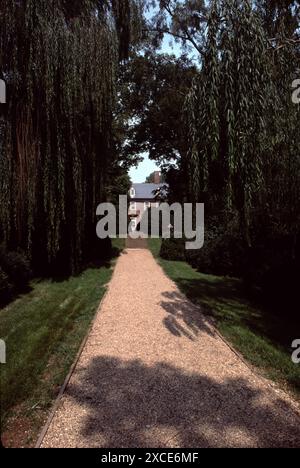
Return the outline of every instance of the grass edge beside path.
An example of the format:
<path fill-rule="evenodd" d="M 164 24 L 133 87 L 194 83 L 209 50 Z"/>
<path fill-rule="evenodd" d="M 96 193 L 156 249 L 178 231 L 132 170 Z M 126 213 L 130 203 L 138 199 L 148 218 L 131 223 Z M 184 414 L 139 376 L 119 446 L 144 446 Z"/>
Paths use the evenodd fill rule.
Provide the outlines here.
<path fill-rule="evenodd" d="M 32 281 L 30 293 L 21 296 L 0 311 L 1 338 L 5 340 L 7 349 L 7 364 L 1 366 L 1 436 L 4 447 L 30 447 L 34 446 L 40 431 L 46 420 L 54 402 L 74 361 L 82 343 L 98 310 L 112 276 L 116 260 L 114 258 L 104 266 L 88 268 L 79 275 L 57 282 L 49 280 Z M 114 241 L 114 246 L 120 251 L 123 247 L 123 243 Z"/>
<path fill-rule="evenodd" d="M 243 357 L 250 364 L 260 371 L 262 375 L 272 380 L 289 392 L 299 401 L 300 397 L 300 366 L 293 363 L 291 358 L 292 350 L 286 343 L 300 337 L 291 336 L 298 331 L 291 326 L 284 336 L 282 322 L 279 318 L 269 315 L 258 306 L 249 301 L 240 289 L 240 280 L 203 274 L 197 271 L 184 261 L 172 261 L 161 259 L 160 254 L 161 239 L 148 239 L 148 246 L 154 257 L 166 273 L 176 284 L 181 291 L 194 303 L 200 306 L 204 312 L 214 319 L 216 328 L 221 334 Z"/>

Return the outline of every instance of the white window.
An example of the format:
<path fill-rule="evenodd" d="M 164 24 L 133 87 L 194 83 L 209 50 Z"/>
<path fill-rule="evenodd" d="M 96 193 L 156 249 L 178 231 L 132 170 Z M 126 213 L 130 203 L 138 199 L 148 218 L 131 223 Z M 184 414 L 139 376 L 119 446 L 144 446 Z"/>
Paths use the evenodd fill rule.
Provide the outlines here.
<path fill-rule="evenodd" d="M 135 189 L 132 187 L 130 190 L 130 197 L 133 198 L 135 197 Z"/>
<path fill-rule="evenodd" d="M 136 202 L 130 202 L 130 210 L 132 211 L 136 211 Z"/>
<path fill-rule="evenodd" d="M 150 208 L 151 208 L 151 202 L 145 202 L 144 205 L 144 209 L 146 210 Z"/>

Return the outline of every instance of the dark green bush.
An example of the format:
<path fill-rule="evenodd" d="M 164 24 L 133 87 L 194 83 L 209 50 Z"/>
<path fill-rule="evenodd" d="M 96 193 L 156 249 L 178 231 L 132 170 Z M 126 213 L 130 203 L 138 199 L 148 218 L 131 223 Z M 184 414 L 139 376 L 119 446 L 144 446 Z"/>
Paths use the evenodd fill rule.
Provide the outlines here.
<path fill-rule="evenodd" d="M 163 259 L 168 260 L 177 261 L 181 261 L 185 260 L 185 240 L 181 239 L 176 239 L 173 238 L 169 239 L 164 239 L 161 246 L 160 255 Z"/>
<path fill-rule="evenodd" d="M 199 250 L 194 250 L 186 251 L 186 259 L 193 267 L 204 273 L 226 276 L 241 276 L 244 267 L 245 255 L 245 246 L 239 234 L 226 232 L 224 233 L 217 229 L 212 229 L 210 230 L 206 230 L 205 236 L 205 240 L 203 248 Z"/>
<path fill-rule="evenodd" d="M 5 274 L 7 275 L 9 283 L 12 285 L 14 290 L 19 291 L 25 289 L 28 285 L 29 281 L 31 277 L 31 272 L 29 262 L 25 256 L 21 253 L 17 252 L 10 252 L 6 250 L 2 245 L 0 248 L 0 267 Z"/>
<path fill-rule="evenodd" d="M 171 239 L 162 241 L 160 256 L 168 260 L 185 260 L 200 272 L 213 275 L 237 277 L 242 279 L 246 292 L 270 307 L 271 312 L 285 314 L 288 318 L 295 315 L 300 318 L 300 301 L 299 297 L 300 283 L 300 236 L 292 236 L 279 229 L 275 229 L 270 222 L 270 229 L 262 229 L 263 222 L 252 227 L 252 247 L 248 246 L 244 240 L 237 223 L 234 219 L 224 227 L 226 223 L 214 218 L 206 219 L 205 240 L 203 248 L 199 250 L 185 250 L 184 240 Z"/>
<path fill-rule="evenodd" d="M 264 301 L 271 306 L 272 310 L 277 311 L 288 316 L 299 314 L 300 308 L 300 302 L 298 292 L 300 288 L 300 259 L 299 250 L 295 249 L 295 243 L 292 237 L 283 235 L 276 238 L 265 238 L 264 241 L 248 250 L 247 267 L 244 273 L 243 278 L 247 286 L 255 286 L 260 288 Z"/>
<path fill-rule="evenodd" d="M 6 303 L 11 297 L 13 287 L 10 283 L 7 274 L 3 271 L 1 267 L 0 268 L 0 305 L 2 305 Z"/>
<path fill-rule="evenodd" d="M 248 247 L 238 232 L 226 230 L 223 234 L 219 229 L 206 230 L 205 246 L 200 250 L 194 251 L 186 251 L 186 260 L 195 268 L 204 273 L 225 276 L 234 276 L 242 279 L 246 289 L 251 295 L 255 294 L 259 298 L 273 311 L 288 316 L 299 315 L 300 303 L 298 292 L 300 288 L 300 240 L 298 239 L 299 246 L 295 250 L 295 243 L 291 237 L 282 234 L 277 236 L 261 236 L 255 239 L 252 247 Z"/>

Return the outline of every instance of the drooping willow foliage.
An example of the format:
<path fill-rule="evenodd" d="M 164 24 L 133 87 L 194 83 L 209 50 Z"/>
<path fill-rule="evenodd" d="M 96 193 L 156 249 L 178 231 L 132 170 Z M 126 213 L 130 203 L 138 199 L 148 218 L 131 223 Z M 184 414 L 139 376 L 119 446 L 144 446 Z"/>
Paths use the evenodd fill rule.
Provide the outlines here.
<path fill-rule="evenodd" d="M 186 106 L 186 118 L 191 146 L 188 157 L 190 166 L 190 190 L 195 199 L 207 202 L 209 207 L 217 202 L 227 214 L 237 213 L 247 243 L 251 246 L 251 227 L 254 221 L 254 215 L 261 208 L 266 218 L 281 225 L 282 229 L 300 231 L 300 164 L 299 107 L 291 102 L 291 86 L 300 66 L 299 41 L 286 41 L 286 31 L 278 29 L 272 43 L 259 11 L 251 1 L 225 0 L 221 2 L 211 1 L 204 60 L 202 68 L 187 99 Z"/>
<path fill-rule="evenodd" d="M 72 2 L 64 0 L 2 0 L 0 6 L 0 72 L 6 81 L 8 90 L 7 114 L 0 158 L 0 214 L 1 218 L 0 237 L 10 249 L 20 248 L 27 252 L 34 266 L 74 272 L 78 269 L 95 241 L 95 221 L 96 205 L 105 199 L 105 192 L 108 170 L 113 163 L 112 132 L 112 114 L 115 103 L 116 72 L 119 60 L 126 59 L 130 42 L 137 25 L 138 6 L 130 0 L 77 0 Z"/>

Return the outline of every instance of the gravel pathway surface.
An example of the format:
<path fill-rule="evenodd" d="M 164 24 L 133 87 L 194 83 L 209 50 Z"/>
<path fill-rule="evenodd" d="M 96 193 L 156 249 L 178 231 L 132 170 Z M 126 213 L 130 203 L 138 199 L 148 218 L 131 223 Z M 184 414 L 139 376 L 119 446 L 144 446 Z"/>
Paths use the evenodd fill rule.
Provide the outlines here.
<path fill-rule="evenodd" d="M 300 447 L 300 408 L 283 392 L 251 370 L 225 343 L 199 309 L 190 303 L 178 290 L 172 281 L 167 278 L 148 250 L 126 250 L 119 259 L 108 292 L 98 313 L 93 327 L 68 386 L 43 441 L 42 447 L 170 447 L 174 448 L 223 447 Z"/>

